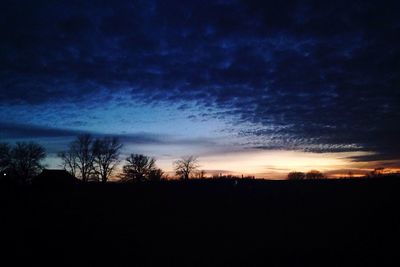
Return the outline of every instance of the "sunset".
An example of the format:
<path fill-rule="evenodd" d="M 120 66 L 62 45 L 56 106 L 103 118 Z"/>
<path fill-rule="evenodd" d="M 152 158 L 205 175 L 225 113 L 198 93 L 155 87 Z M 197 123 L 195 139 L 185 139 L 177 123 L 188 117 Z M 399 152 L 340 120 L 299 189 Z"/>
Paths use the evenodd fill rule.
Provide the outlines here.
<path fill-rule="evenodd" d="M 260 2 L 218 1 L 203 4 L 192 2 L 171 5 L 156 1 L 127 1 L 98 5 L 89 1 L 81 4 L 64 1 L 56 3 L 42 1 L 36 5 L 27 1 L 4 6 L 2 13 L 2 30 L 0 110 L 0 138 L 5 141 L 34 140 L 46 147 L 50 169 L 58 167 L 57 155 L 77 133 L 120 136 L 125 146 L 123 153 L 144 153 L 164 161 L 167 172 L 172 170 L 172 162 L 181 156 L 196 155 L 202 162 L 203 168 L 212 171 L 228 168 L 205 159 L 225 154 L 244 159 L 250 150 L 258 149 L 268 156 L 278 150 L 283 152 L 312 152 L 292 165 L 303 170 L 314 164 L 332 172 L 340 165 L 356 169 L 362 162 L 370 168 L 383 167 L 390 159 L 390 166 L 399 168 L 399 94 L 397 88 L 398 70 L 398 21 L 393 8 L 382 5 L 371 8 L 372 4 L 349 5 L 344 11 L 339 3 L 320 6 L 292 2 L 274 5 L 272 10 Z M 281 168 L 277 163 L 257 155 L 258 167 L 247 166 L 245 171 L 260 176 L 271 171 L 267 168 Z M 304 159 L 321 155 L 321 162 Z M 332 10 L 342 10 L 338 19 Z M 337 163 L 324 162 L 327 157 Z"/>
<path fill-rule="evenodd" d="M 207 1 L 155 0 L 85 1 L 71 0 L 49 1 L 7 0 L 0 3 L 0 181 L 7 218 L 6 226 L 17 231 L 6 240 L 29 248 L 36 235 L 53 236 L 46 230 L 75 225 L 64 236 L 74 236 L 84 244 L 96 246 L 100 227 L 118 229 L 116 235 L 107 230 L 103 242 L 122 243 L 121 253 L 139 248 L 141 241 L 152 247 L 157 242 L 169 247 L 161 237 L 170 232 L 158 230 L 164 222 L 171 230 L 170 234 L 184 239 L 188 233 L 220 242 L 224 256 L 205 254 L 203 258 L 189 253 L 185 262 L 168 252 L 169 263 L 154 260 L 156 256 L 139 252 L 143 257 L 127 266 L 255 266 L 263 252 L 273 248 L 271 266 L 343 266 L 340 238 L 351 241 L 342 247 L 360 247 L 354 254 L 365 260 L 356 259 L 350 266 L 364 266 L 362 262 L 373 262 L 382 267 L 384 262 L 357 253 L 386 241 L 383 237 L 399 237 L 398 222 L 383 211 L 389 207 L 398 209 L 400 177 L 400 5 L 398 1 L 303 1 L 215 0 Z M 317 253 L 324 261 L 293 263 L 296 257 L 302 260 L 325 246 L 332 249 L 335 261 L 325 262 L 327 256 Z M 35 222 L 39 214 L 44 222 L 59 217 L 60 222 L 47 228 L 37 221 L 31 228 L 19 225 L 13 214 L 16 209 L 26 221 Z M 312 216 L 321 217 L 329 230 L 307 228 L 314 224 Z M 230 260 L 233 247 L 244 253 L 241 261 Z M 299 238 L 309 236 L 324 245 L 308 242 L 303 246 Z M 298 218 L 304 227 L 292 228 L 288 220 Z M 135 223 L 153 234 L 136 233 Z M 95 219 L 99 222 L 98 230 L 88 227 Z M 294 253 L 292 258 L 280 253 L 286 249 Z M 93 211 L 87 211 L 94 203 L 102 203 Z M 65 243 L 60 242 L 60 253 L 66 252 Z M 353 232 L 352 223 L 364 224 Z M 243 225 L 255 232 L 249 237 Z M 208 241 L 202 240 L 198 246 L 208 247 Z M 86 232 L 91 233 L 89 238 L 77 235 Z M 325 234 L 334 240 L 319 240 Z M 89 260 L 84 266 L 99 266 Z M 230 228 L 226 225 L 234 219 L 238 220 Z M 268 243 L 257 239 L 258 235 L 265 237 Z M 144 207 L 151 207 L 155 212 L 150 214 Z M 92 247 L 93 258 L 100 259 Z M 137 221 L 141 215 L 147 223 Z M 234 240 L 236 229 L 240 240 Z M 295 253 L 295 246 L 303 248 Z"/>

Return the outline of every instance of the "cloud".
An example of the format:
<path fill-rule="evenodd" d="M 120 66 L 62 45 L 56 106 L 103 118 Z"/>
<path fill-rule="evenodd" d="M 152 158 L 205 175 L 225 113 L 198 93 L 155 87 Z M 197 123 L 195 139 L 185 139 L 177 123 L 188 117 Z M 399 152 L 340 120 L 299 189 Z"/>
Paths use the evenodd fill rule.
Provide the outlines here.
<path fill-rule="evenodd" d="M 63 137 L 71 137 L 76 135 L 83 134 L 83 132 L 79 131 L 63 129 L 59 129 L 26 124 L 21 124 L 0 122 L 0 130 L 1 128 L 0 135 L 1 139 L 13 139 L 36 138 L 40 138 Z"/>
<path fill-rule="evenodd" d="M 81 131 L 68 129 L 54 128 L 43 126 L 27 124 L 20 124 L 0 122 L 0 140 L 31 140 L 35 139 L 40 140 L 46 139 L 50 144 L 52 139 L 62 143 L 57 145 L 58 151 L 63 145 L 65 146 L 77 136 L 83 134 L 89 134 L 99 138 L 110 136 L 119 138 L 119 140 L 127 146 L 138 145 L 167 146 L 171 145 L 186 146 L 190 145 L 193 146 L 211 146 L 216 145 L 214 140 L 206 138 L 178 138 L 168 135 L 160 135 L 151 133 L 141 132 L 126 134 L 106 134 L 90 131 Z"/>
<path fill-rule="evenodd" d="M 0 105 L 22 103 L 41 105 L 45 103 L 72 102 L 85 105 L 93 99 L 130 94 L 133 101 L 155 104 L 159 103 L 194 102 L 202 107 L 215 106 L 221 110 L 220 118 L 235 117 L 236 122 L 259 125 L 243 129 L 242 134 L 250 139 L 249 146 L 264 149 L 276 148 L 323 152 L 352 151 L 359 150 L 376 152 L 374 156 L 365 156 L 353 159 L 359 161 L 400 158 L 398 137 L 400 133 L 400 93 L 398 89 L 400 68 L 400 21 L 397 13 L 399 1 L 365 1 L 361 2 L 336 1 L 327 3 L 318 1 L 222 1 L 192 2 L 178 1 L 120 1 L 116 2 L 74 1 L 60 1 L 56 4 L 45 0 L 33 3 L 6 4 L 0 13 L 0 32 L 2 39 L 0 46 Z M 32 129 L 33 134 L 55 135 L 66 134 L 54 129 Z M 13 127 L 14 134 L 22 136 L 24 132 Z"/>

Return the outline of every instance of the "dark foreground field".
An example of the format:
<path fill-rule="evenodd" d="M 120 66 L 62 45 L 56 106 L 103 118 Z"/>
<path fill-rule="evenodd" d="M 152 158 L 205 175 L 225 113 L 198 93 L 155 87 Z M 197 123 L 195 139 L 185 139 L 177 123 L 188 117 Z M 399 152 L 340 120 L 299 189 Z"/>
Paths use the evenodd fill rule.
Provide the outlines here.
<path fill-rule="evenodd" d="M 1 222 L 1 259 L 11 258 L 15 261 L 2 266 L 12 266 L 23 261 L 25 266 L 38 266 L 45 262 L 57 266 L 263 266 L 398 266 L 400 234 L 399 208 L 400 200 L 400 179 L 391 178 L 386 179 L 290 182 L 284 181 L 239 181 L 236 186 L 233 181 L 199 181 L 133 185 L 111 184 L 91 184 L 66 187 L 1 187 L 0 192 Z"/>

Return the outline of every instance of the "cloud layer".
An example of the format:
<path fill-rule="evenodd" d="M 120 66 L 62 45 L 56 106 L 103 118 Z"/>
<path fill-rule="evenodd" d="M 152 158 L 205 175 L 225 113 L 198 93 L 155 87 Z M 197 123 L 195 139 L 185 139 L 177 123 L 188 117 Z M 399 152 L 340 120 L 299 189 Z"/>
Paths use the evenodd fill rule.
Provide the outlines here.
<path fill-rule="evenodd" d="M 131 99 L 120 99 L 121 103 L 136 101 L 147 103 L 194 103 L 205 110 L 211 106 L 222 110 L 219 116 L 234 117 L 236 124 L 251 124 L 255 127 L 242 127 L 240 135 L 249 138 L 248 146 L 263 149 L 291 149 L 317 152 L 372 151 L 376 154 L 354 158 L 358 161 L 399 159 L 400 113 L 399 75 L 400 71 L 400 20 L 397 13 L 400 7 L 398 1 L 323 1 L 241 1 L 235 0 L 191 1 L 69 1 L 7 1 L 0 12 L 0 105 L 39 104 L 74 102 L 84 106 L 94 98 L 99 103 L 110 98 L 129 95 Z"/>

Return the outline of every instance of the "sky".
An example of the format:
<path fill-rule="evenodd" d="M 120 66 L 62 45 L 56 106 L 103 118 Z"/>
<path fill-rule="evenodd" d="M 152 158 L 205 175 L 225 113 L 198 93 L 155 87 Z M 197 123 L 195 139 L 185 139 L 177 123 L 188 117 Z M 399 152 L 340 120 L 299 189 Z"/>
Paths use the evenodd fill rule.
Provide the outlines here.
<path fill-rule="evenodd" d="M 380 167 L 396 169 L 400 167 L 400 78 L 400 3 L 396 1 L 254 1 L 224 0 L 196 1 L 117 1 L 23 1 L 1 1 L 0 19 L 0 140 L 6 142 L 35 141 L 46 147 L 48 155 L 46 163 L 49 168 L 59 168 L 58 154 L 77 134 L 90 133 L 96 136 L 117 136 L 124 144 L 122 159 L 131 153 L 142 153 L 156 158 L 159 166 L 167 172 L 172 171 L 172 162 L 182 156 L 198 155 L 201 168 L 209 173 L 242 174 L 268 178 L 284 178 L 289 171 L 320 170 L 332 176 L 351 171 L 356 174 Z"/>

